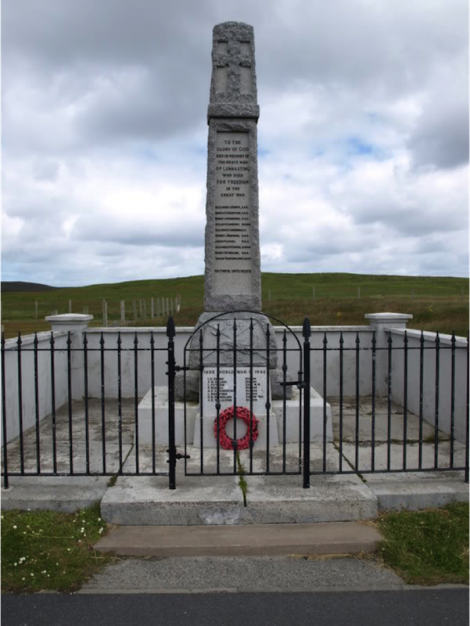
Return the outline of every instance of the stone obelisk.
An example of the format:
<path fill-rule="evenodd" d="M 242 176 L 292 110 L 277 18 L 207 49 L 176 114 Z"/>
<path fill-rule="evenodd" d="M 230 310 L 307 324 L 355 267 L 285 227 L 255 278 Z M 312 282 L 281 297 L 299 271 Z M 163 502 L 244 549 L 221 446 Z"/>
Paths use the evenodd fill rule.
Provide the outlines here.
<path fill-rule="evenodd" d="M 177 397 L 198 402 L 201 389 L 206 389 L 210 369 L 217 365 L 234 369 L 234 340 L 236 336 L 237 368 L 251 364 L 274 374 L 277 361 L 275 333 L 267 317 L 261 313 L 261 288 L 258 201 L 257 143 L 257 124 L 259 116 L 256 81 L 254 33 L 252 26 L 235 22 L 226 22 L 213 28 L 212 71 L 208 117 L 209 126 L 205 247 L 205 289 L 204 312 L 199 318 L 190 346 L 185 389 L 182 388 L 182 376 L 177 376 L 176 383 Z M 201 364 L 204 370 L 204 381 L 200 379 Z"/>
<path fill-rule="evenodd" d="M 265 349 L 254 353 L 254 365 L 266 365 L 266 329 L 270 322 L 261 312 L 261 290 L 257 153 L 257 124 L 259 116 L 256 81 L 254 33 L 252 26 L 235 22 L 225 22 L 213 28 L 212 71 L 208 117 L 209 128 L 205 247 L 205 289 L 204 312 L 199 318 L 197 326 L 202 328 L 205 348 L 215 347 L 215 329 L 219 327 L 223 348 L 233 345 L 233 320 L 237 319 L 237 348 L 248 348 L 249 326 L 253 322 L 253 347 Z M 274 331 L 272 330 L 270 340 L 273 349 L 270 356 L 270 368 L 276 368 L 276 357 Z M 215 365 L 215 353 L 204 352 L 204 365 Z M 198 365 L 195 345 L 188 362 L 193 369 Z M 231 356 L 223 351 L 221 365 L 231 365 Z M 249 361 L 249 354 L 241 354 L 239 364 Z M 210 319 L 222 312 L 224 317 L 207 323 Z"/>
<path fill-rule="evenodd" d="M 261 311 L 261 290 L 258 203 L 257 140 L 257 122 L 259 117 L 255 65 L 254 31 L 250 25 L 233 22 L 227 22 L 213 27 L 212 70 L 208 116 L 209 129 L 205 249 L 205 312 L 218 312 L 239 310 Z"/>

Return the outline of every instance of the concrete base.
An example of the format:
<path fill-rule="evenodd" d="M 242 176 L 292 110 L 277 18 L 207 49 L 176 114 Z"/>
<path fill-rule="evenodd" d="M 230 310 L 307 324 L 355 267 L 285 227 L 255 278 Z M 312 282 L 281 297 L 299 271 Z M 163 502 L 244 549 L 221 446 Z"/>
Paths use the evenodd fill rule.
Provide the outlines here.
<path fill-rule="evenodd" d="M 168 445 L 168 387 L 154 387 L 155 423 L 155 441 L 156 445 Z M 139 404 L 138 408 L 139 430 L 139 443 L 150 445 L 152 444 L 152 389 L 150 389 Z M 175 402 L 175 441 L 176 445 L 184 445 L 184 420 L 185 404 L 182 402 Z M 193 437 L 195 417 L 199 409 L 198 403 L 190 402 L 186 402 L 186 409 L 187 433 L 189 438 Z"/>
<path fill-rule="evenodd" d="M 213 416 L 202 419 L 203 437 L 203 448 L 217 448 L 217 440 L 214 429 L 215 418 Z M 259 435 L 253 446 L 253 450 L 265 450 L 267 447 L 267 420 L 266 415 L 257 415 Z M 278 436 L 278 420 L 273 412 L 271 411 L 269 425 L 269 447 L 277 446 L 280 442 Z M 194 447 L 200 448 L 201 444 L 201 417 L 197 414 L 194 424 Z M 240 418 L 237 422 L 237 439 L 243 438 L 247 432 L 248 428 Z M 233 419 L 226 424 L 226 432 L 229 437 L 234 437 L 234 432 Z"/>
<path fill-rule="evenodd" d="M 310 441 L 319 441 L 323 440 L 324 404 L 326 409 L 326 418 L 327 442 L 333 441 L 333 433 L 331 407 L 312 386 L 310 389 Z M 294 386 L 291 399 L 286 401 L 286 443 L 297 443 L 299 440 L 299 422 L 300 390 Z M 279 441 L 282 442 L 284 437 L 283 432 L 283 400 L 277 400 L 272 402 L 273 409 L 277 417 L 278 425 Z M 301 423 L 304 417 L 301 416 Z"/>
<path fill-rule="evenodd" d="M 302 489 L 300 476 L 273 476 L 269 477 L 247 476 L 248 489 L 247 506 L 243 506 L 243 496 L 238 484 L 238 476 L 214 477 L 186 477 L 179 480 L 177 490 L 169 491 L 167 478 L 149 477 L 120 477 L 113 488 L 108 490 L 101 504 L 102 517 L 108 522 L 123 525 L 235 525 L 258 524 L 283 524 L 357 520 L 375 518 L 377 514 L 377 497 L 355 476 L 317 476 L 310 489 Z"/>
<path fill-rule="evenodd" d="M 456 501 L 469 502 L 469 486 L 461 480 L 461 476 L 456 475 L 454 479 L 450 476 L 422 472 L 398 476 L 393 474 L 387 475 L 367 475 L 367 486 L 377 498 L 379 509 L 384 510 L 419 510 L 427 508 L 442 507 Z"/>
<path fill-rule="evenodd" d="M 311 414 L 310 423 L 311 441 L 321 441 L 323 437 L 324 405 L 326 408 L 327 441 L 331 442 L 333 438 L 333 430 L 330 404 L 324 402 L 322 396 L 311 387 L 310 400 Z M 155 445 L 168 445 L 168 387 L 155 387 L 153 392 L 155 412 Z M 152 445 L 152 390 L 149 390 L 139 404 L 138 408 L 139 428 L 139 443 L 143 445 Z M 299 441 L 299 421 L 300 391 L 294 387 L 291 399 L 286 400 L 286 443 L 295 443 Z M 273 400 L 272 405 L 272 412 L 270 418 L 270 446 L 280 445 L 284 440 L 283 400 Z M 200 446 L 200 427 L 199 404 L 194 402 L 186 402 L 186 413 L 188 445 Z M 176 445 L 184 445 L 184 420 L 185 402 L 175 402 L 175 429 Z M 218 445 L 213 430 L 215 417 L 203 418 L 203 435 L 204 447 L 214 448 Z M 265 449 L 267 438 L 266 416 L 256 415 L 260 422 L 259 427 L 259 438 L 255 444 L 256 448 Z M 243 437 L 246 431 L 246 426 L 239 420 L 237 424 L 237 438 Z M 227 425 L 227 432 L 230 436 L 234 433 L 230 421 Z"/>
<path fill-rule="evenodd" d="M 107 522 L 123 525 L 209 525 L 238 524 L 243 517 L 243 504 L 241 492 L 237 483 L 237 477 L 230 476 L 213 479 L 201 477 L 187 477 L 180 481 L 176 490 L 169 490 L 167 477 L 119 477 L 113 488 L 108 490 L 101 503 L 101 515 Z"/>
<path fill-rule="evenodd" d="M 10 477 L 10 489 L 2 489 L 1 504 L 2 510 L 11 510 L 15 509 L 26 510 L 52 510 L 72 513 L 79 509 L 88 507 L 101 500 L 105 494 L 108 487 L 109 477 L 52 477 L 27 476 L 23 477 Z"/>
<path fill-rule="evenodd" d="M 262 524 L 283 523 L 308 523 L 372 519 L 377 516 L 378 505 L 377 498 L 357 476 L 311 476 L 311 487 L 303 490 L 299 477 L 289 476 L 277 476 L 275 481 L 266 476 L 247 476 L 248 490 L 247 498 L 248 502 L 244 523 Z"/>

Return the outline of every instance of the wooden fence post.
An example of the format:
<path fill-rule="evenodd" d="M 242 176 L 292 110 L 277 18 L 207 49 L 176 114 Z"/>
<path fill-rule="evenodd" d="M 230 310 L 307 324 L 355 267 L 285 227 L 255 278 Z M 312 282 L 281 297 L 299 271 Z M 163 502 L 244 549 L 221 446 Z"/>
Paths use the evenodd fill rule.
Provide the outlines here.
<path fill-rule="evenodd" d="M 103 326 L 107 327 L 108 325 L 107 305 L 107 304 L 106 300 L 103 300 L 103 304 L 102 302 L 103 308 Z"/>

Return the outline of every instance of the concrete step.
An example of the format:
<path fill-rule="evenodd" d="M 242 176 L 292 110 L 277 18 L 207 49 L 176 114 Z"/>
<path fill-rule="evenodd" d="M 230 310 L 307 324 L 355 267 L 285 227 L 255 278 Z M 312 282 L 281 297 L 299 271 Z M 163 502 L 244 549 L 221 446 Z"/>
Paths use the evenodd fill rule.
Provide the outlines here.
<path fill-rule="evenodd" d="M 262 524 L 299 524 L 373 519 L 378 515 L 377 498 L 357 476 L 327 476 L 315 476 L 310 489 L 303 489 L 299 476 L 247 476 L 248 490 L 245 507 L 237 476 L 207 477 L 185 477 L 178 482 L 175 490 L 169 491 L 167 478 L 158 477 L 119 477 L 115 485 L 107 491 L 101 502 L 101 515 L 107 522 L 122 526 L 227 526 Z"/>
<path fill-rule="evenodd" d="M 98 551 L 143 557 L 246 556 L 278 556 L 291 554 L 312 555 L 327 555 L 350 554 L 375 551 L 382 536 L 374 526 L 353 522 L 334 522 L 313 524 L 274 524 L 242 526 L 124 526 L 113 528 L 109 534 L 99 540 L 95 547 Z"/>

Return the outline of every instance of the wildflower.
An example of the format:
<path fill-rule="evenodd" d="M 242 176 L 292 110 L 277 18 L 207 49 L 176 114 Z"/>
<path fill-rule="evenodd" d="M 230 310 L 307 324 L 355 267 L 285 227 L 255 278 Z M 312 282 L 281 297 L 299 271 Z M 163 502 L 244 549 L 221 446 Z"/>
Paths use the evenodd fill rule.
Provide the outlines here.
<path fill-rule="evenodd" d="M 70 552 L 71 550 L 71 548 L 66 549 Z"/>
<path fill-rule="evenodd" d="M 25 581 L 25 577 L 23 577 L 22 580 Z"/>
<path fill-rule="evenodd" d="M 101 518 L 100 517 L 97 518 L 99 522 L 100 520 L 101 522 Z"/>
<path fill-rule="evenodd" d="M 13 525 L 13 529 L 17 529 L 17 525 Z"/>
<path fill-rule="evenodd" d="M 16 562 L 15 561 L 14 566 L 17 567 L 18 563 Z"/>
<path fill-rule="evenodd" d="M 44 570 L 40 573 L 45 574 L 47 573 L 47 570 Z"/>
<path fill-rule="evenodd" d="M 102 527 L 100 527 L 99 531 L 98 531 L 100 535 L 103 531 L 105 529 Z"/>
<path fill-rule="evenodd" d="M 30 573 L 30 576 L 33 577 L 34 577 L 34 573 Z"/>

